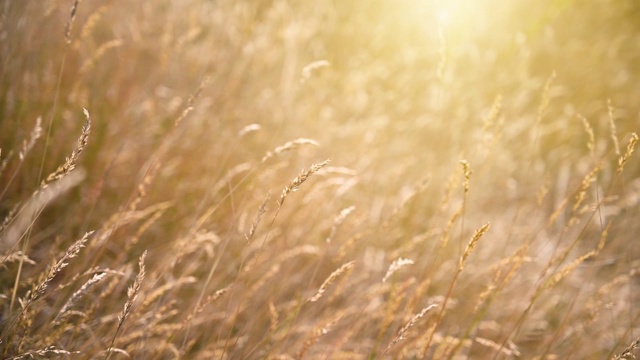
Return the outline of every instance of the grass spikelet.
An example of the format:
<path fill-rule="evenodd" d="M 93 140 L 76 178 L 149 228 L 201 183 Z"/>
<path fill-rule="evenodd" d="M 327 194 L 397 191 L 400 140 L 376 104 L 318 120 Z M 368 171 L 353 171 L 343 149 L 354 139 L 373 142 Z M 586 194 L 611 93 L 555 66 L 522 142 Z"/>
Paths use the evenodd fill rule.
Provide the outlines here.
<path fill-rule="evenodd" d="M 308 169 L 302 170 L 300 174 L 292 180 L 290 182 L 282 191 L 280 198 L 277 203 L 280 208 L 288 195 L 289 194 L 298 190 L 301 185 L 312 175 L 317 172 L 328 164 L 329 164 L 330 160 L 326 160 L 320 163 L 312 164 Z"/>
<path fill-rule="evenodd" d="M 440 242 L 440 248 L 445 248 L 448 244 L 450 239 L 450 235 L 454 225 L 458 218 L 462 215 L 464 208 L 461 206 L 451 215 L 447 222 L 447 224 L 443 231 L 441 235 Z"/>
<path fill-rule="evenodd" d="M 404 209 L 421 193 L 426 189 L 429 181 L 429 176 L 419 182 L 401 202 L 400 204 L 393 209 L 388 217 L 384 222 L 382 226 L 386 228 L 390 226 L 393 219 Z"/>
<path fill-rule="evenodd" d="M 632 133 L 624 155 L 620 156 L 618 160 L 618 163 L 617 174 L 620 175 L 624 169 L 625 166 L 634 151 L 638 141 L 638 136 L 636 133 Z"/>
<path fill-rule="evenodd" d="M 302 69 L 301 74 L 300 83 L 302 84 L 309 80 L 311 78 L 312 74 L 319 70 L 320 69 L 325 67 L 329 67 L 331 65 L 329 61 L 325 60 L 319 60 L 311 63 L 307 65 Z"/>
<path fill-rule="evenodd" d="M 0 192 L 0 199 L 2 199 L 9 189 L 10 185 L 12 184 L 24 162 L 27 156 L 35 145 L 37 141 L 42 135 L 41 118 L 40 116 L 36 119 L 36 123 L 33 128 L 28 139 L 23 139 L 22 146 L 18 156 L 19 160 L 18 164 L 15 166 L 10 178 L 6 182 L 4 188 Z M 13 152 L 10 152 L 8 157 L 3 160 L 0 164 L 0 176 L 3 173 Z M 8 215 L 5 219 L 5 222 L 10 221 L 11 216 Z M 0 232 L 1 232 L 3 227 L 0 227 Z M 11 211 L 15 211 L 15 209 Z"/>
<path fill-rule="evenodd" d="M 195 308 L 193 312 L 191 313 L 182 321 L 181 326 L 182 329 L 187 328 L 195 316 L 201 314 L 208 305 L 214 302 L 228 292 L 229 292 L 232 287 L 231 285 L 224 288 L 218 290 L 214 293 L 208 296 L 201 301 L 199 305 Z"/>
<path fill-rule="evenodd" d="M 509 341 L 509 348 L 503 347 L 491 340 L 485 338 L 479 337 L 475 337 L 474 340 L 479 344 L 490 348 L 498 352 L 500 352 L 506 356 L 514 356 L 519 358 L 521 355 L 520 351 L 517 349 L 516 345 Z"/>
<path fill-rule="evenodd" d="M 61 270 L 67 266 L 69 260 L 76 257 L 79 252 L 85 245 L 91 235 L 94 232 L 92 231 L 86 233 L 83 237 L 70 246 L 62 257 L 50 267 L 43 281 L 32 290 L 28 292 L 23 303 L 23 307 L 26 311 L 27 307 L 43 295 L 49 284 Z"/>
<path fill-rule="evenodd" d="M 64 177 L 76 167 L 77 161 L 87 144 L 91 128 L 91 124 L 90 115 L 88 111 L 84 109 L 85 120 L 80 137 L 78 138 L 76 146 L 69 157 L 66 160 L 64 164 L 60 166 L 44 180 L 42 182 L 39 191 L 45 188 L 54 181 L 58 180 Z"/>
<path fill-rule="evenodd" d="M 279 155 L 283 153 L 299 147 L 305 145 L 319 146 L 319 143 L 314 140 L 305 138 L 300 138 L 287 142 L 284 144 L 275 148 L 273 151 L 268 151 L 264 156 L 260 162 L 263 163 L 275 156 Z"/>
<path fill-rule="evenodd" d="M 11 253 L 1 257 L 0 260 L 0 267 L 6 268 L 6 263 L 14 262 L 17 261 L 21 261 L 29 264 L 34 265 L 37 263 L 31 259 L 27 256 L 21 251 L 17 251 L 12 253 Z"/>
<path fill-rule="evenodd" d="M 620 149 L 619 141 L 617 135 L 617 131 L 614 114 L 614 110 L 611 99 L 608 99 L 607 102 L 608 115 L 611 137 L 613 143 L 616 156 L 620 157 L 621 154 Z"/>
<path fill-rule="evenodd" d="M 48 358 L 52 355 L 67 355 L 67 356 L 75 354 L 79 354 L 81 352 L 75 351 L 71 352 L 66 350 L 58 349 L 52 345 L 39 350 L 34 350 L 30 351 L 14 356 L 7 358 L 7 360 L 33 359 L 37 357 L 41 357 Z"/>
<path fill-rule="evenodd" d="M 417 322 L 419 320 L 426 315 L 430 311 L 438 306 L 437 304 L 432 304 L 420 310 L 421 312 L 413 316 L 398 332 L 395 338 L 391 342 L 383 354 L 383 358 L 389 351 L 389 350 L 399 342 L 405 339 L 408 332 Z"/>
<path fill-rule="evenodd" d="M 79 170 L 34 193 L 29 201 L 22 207 L 12 209 L 3 222 L 1 228 L 5 230 L 6 234 L 0 238 L 0 251 L 15 246 L 22 239 L 26 236 L 26 232 L 33 224 L 35 219 L 50 202 L 79 184 L 86 176 L 84 171 Z M 26 252 L 28 248 L 26 240 L 23 245 L 22 251 Z"/>
<path fill-rule="evenodd" d="M 62 320 L 67 316 L 71 309 L 79 299 L 83 296 L 88 292 L 90 288 L 102 280 L 108 273 L 99 273 L 96 274 L 84 284 L 75 292 L 71 296 L 58 313 L 53 321 L 53 325 L 56 326 L 60 325 Z"/>
<path fill-rule="evenodd" d="M 112 49 L 122 46 L 123 41 L 119 39 L 115 39 L 106 42 L 99 47 L 91 58 L 85 61 L 82 65 L 79 70 L 80 74 L 85 74 L 89 72 L 94 68 L 96 63 L 103 57 L 106 52 Z"/>
<path fill-rule="evenodd" d="M 547 225 L 549 227 L 555 223 L 562 214 L 565 209 L 569 203 L 570 198 L 566 196 L 551 215 L 549 218 Z"/>
<path fill-rule="evenodd" d="M 254 123 L 255 124 L 251 124 L 244 127 L 238 132 L 238 136 L 241 137 L 245 136 L 247 134 L 257 131 L 261 130 L 262 128 L 260 124 Z"/>
<path fill-rule="evenodd" d="M 464 177 L 463 186 L 464 192 L 466 195 L 469 191 L 469 188 L 470 178 L 472 174 L 472 171 L 470 170 L 470 166 L 467 160 L 460 160 L 459 162 L 461 165 L 463 169 L 463 173 Z"/>
<path fill-rule="evenodd" d="M 271 193 L 269 193 L 263 202 L 259 207 L 258 211 L 252 223 L 248 233 L 244 235 L 248 245 L 249 244 L 250 244 L 255 235 L 256 232 L 259 224 L 262 218 L 262 217 L 266 211 L 267 204 L 271 197 Z"/>
<path fill-rule="evenodd" d="M 79 40 L 83 40 L 88 38 L 94 28 L 95 28 L 99 21 L 103 16 L 107 9 L 107 5 L 102 5 L 88 17 L 80 32 Z M 80 47 L 80 42 L 76 42 L 73 47 L 77 49 Z"/>
<path fill-rule="evenodd" d="M 625 359 L 636 359 L 635 355 L 634 354 L 634 350 L 640 348 L 640 337 L 633 342 L 625 349 L 624 348 L 623 352 L 617 355 L 613 358 L 614 360 Z"/>
<path fill-rule="evenodd" d="M 35 125 L 29 137 L 29 140 L 23 140 L 23 144 L 20 152 L 19 153 L 19 158 L 21 162 L 25 160 L 24 159 L 34 146 L 37 140 L 41 137 L 42 133 L 41 121 L 42 121 L 41 117 L 38 117 Z"/>
<path fill-rule="evenodd" d="M 0 158 L 3 160 L 0 163 L 0 175 L 2 175 L 7 167 L 8 164 L 13 155 L 13 151 L 10 151 L 9 154 L 4 156 L 4 158 Z"/>
<path fill-rule="evenodd" d="M 411 265 L 414 264 L 414 261 L 409 259 L 399 258 L 397 259 L 391 263 L 385 275 L 382 280 L 383 284 L 384 283 L 397 271 L 401 268 L 407 265 Z"/>
<path fill-rule="evenodd" d="M 138 294 L 141 287 L 142 282 L 146 274 L 145 265 L 144 263 L 147 253 L 146 249 L 139 259 L 139 270 L 138 274 L 135 279 L 133 285 L 128 288 L 127 295 L 127 300 L 121 313 L 118 317 L 118 324 L 116 330 L 112 339 L 109 347 L 106 352 L 105 360 L 109 358 L 110 354 L 112 353 L 114 344 L 119 332 L 121 329 L 124 322 L 130 314 L 133 304 L 136 299 Z"/>
<path fill-rule="evenodd" d="M 145 309 L 166 293 L 173 289 L 175 289 L 184 285 L 192 284 L 197 282 L 197 279 L 194 277 L 188 276 L 190 277 L 183 277 L 170 282 L 159 287 L 145 297 L 144 301 L 140 307 L 141 310 Z"/>
<path fill-rule="evenodd" d="M 577 116 L 581 121 L 583 125 L 585 131 L 588 137 L 587 143 L 587 147 L 589 151 L 592 156 L 594 155 L 595 145 L 595 138 L 594 131 L 592 127 L 588 121 L 583 115 L 579 114 Z"/>
<path fill-rule="evenodd" d="M 596 165 L 583 179 L 581 185 L 578 190 L 572 210 L 575 212 L 579 209 L 586 196 L 586 192 L 590 185 L 596 180 L 596 175 L 600 172 L 600 167 Z"/>
<path fill-rule="evenodd" d="M 337 216 L 335 217 L 329 234 L 326 239 L 326 243 L 331 243 L 332 240 L 336 234 L 338 227 L 344 222 L 348 215 L 354 211 L 355 210 L 355 206 L 351 206 L 341 210 Z"/>
<path fill-rule="evenodd" d="M 270 324 L 269 328 L 272 333 L 273 333 L 277 330 L 279 323 L 279 315 L 275 306 L 271 300 L 268 305 L 269 307 L 269 318 Z"/>
<path fill-rule="evenodd" d="M 458 268 L 458 272 L 462 271 L 465 263 L 468 257 L 475 247 L 477 243 L 483 235 L 487 232 L 490 227 L 489 222 L 477 230 L 472 237 L 459 261 Z"/>
<path fill-rule="evenodd" d="M 458 183 L 458 176 L 457 171 L 453 171 L 449 176 L 444 186 L 444 193 L 440 205 L 440 210 L 444 211 L 448 206 L 451 200 L 452 194 Z"/>
<path fill-rule="evenodd" d="M 585 261 L 597 255 L 605 246 L 608 234 L 608 230 L 610 225 L 609 223 L 603 231 L 601 237 L 596 249 L 589 252 L 581 256 L 575 260 L 571 263 L 563 267 L 560 271 L 556 273 L 550 278 L 544 284 L 539 291 L 540 292 L 555 286 L 561 281 L 565 278 L 571 273 L 581 264 Z"/>
<path fill-rule="evenodd" d="M 483 132 L 486 133 L 494 126 L 497 118 L 502 108 L 503 96 L 500 94 L 495 97 L 495 98 L 491 108 L 489 112 L 483 121 Z"/>
<path fill-rule="evenodd" d="M 317 291 L 312 297 L 307 300 L 310 302 L 315 302 L 319 300 L 327 289 L 329 285 L 330 285 L 338 278 L 347 272 L 354 267 L 356 261 L 351 261 L 344 264 L 339 268 L 331 273 L 327 279 L 323 283 Z"/>
<path fill-rule="evenodd" d="M 540 290 L 543 291 L 549 288 L 553 287 L 566 277 L 581 264 L 588 259 L 596 255 L 598 251 L 594 250 L 583 255 L 575 260 L 571 263 L 565 266 L 557 273 L 552 276 Z"/>
<path fill-rule="evenodd" d="M 549 106 L 550 102 L 550 92 L 551 86 L 556 77 L 556 73 L 554 70 L 547 80 L 544 87 L 541 101 L 538 110 L 538 114 L 537 125 L 539 125 L 547 110 Z"/>
<path fill-rule="evenodd" d="M 79 0 L 75 0 L 71 7 L 69 20 L 68 21 L 65 27 L 65 33 L 64 31 L 66 45 L 71 43 L 71 33 L 74 21 L 75 21 Z"/>
<path fill-rule="evenodd" d="M 331 320 L 325 324 L 321 326 L 314 328 L 311 335 L 307 338 L 302 347 L 296 354 L 295 359 L 299 360 L 303 359 L 308 350 L 324 335 L 328 333 L 342 317 L 341 315 L 337 315 Z"/>

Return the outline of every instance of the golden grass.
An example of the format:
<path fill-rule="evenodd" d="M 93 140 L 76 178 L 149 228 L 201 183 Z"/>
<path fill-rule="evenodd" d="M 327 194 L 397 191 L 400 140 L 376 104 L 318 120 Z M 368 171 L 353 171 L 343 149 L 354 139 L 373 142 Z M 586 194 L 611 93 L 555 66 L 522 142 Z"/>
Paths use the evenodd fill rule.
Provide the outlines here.
<path fill-rule="evenodd" d="M 75 359 L 630 359 L 639 354 L 640 314 L 638 309 L 640 178 L 638 155 L 638 18 L 640 7 L 634 1 L 413 1 L 334 2 L 160 0 L 154 4 L 47 0 L 6 2 L 0 6 L 0 275 L 0 357 L 10 359 L 48 358 Z"/>

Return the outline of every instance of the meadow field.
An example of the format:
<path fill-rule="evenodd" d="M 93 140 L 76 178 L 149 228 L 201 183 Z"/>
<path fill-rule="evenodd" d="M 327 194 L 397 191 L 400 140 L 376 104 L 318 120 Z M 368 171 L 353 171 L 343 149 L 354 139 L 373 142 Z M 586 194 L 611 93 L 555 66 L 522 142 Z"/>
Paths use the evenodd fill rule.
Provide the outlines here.
<path fill-rule="evenodd" d="M 636 149 L 640 127 L 640 2 L 633 0 L 316 0 L 155 0 L 25 0 L 0 2 L 0 359 L 631 359 L 640 354 L 640 162 Z"/>

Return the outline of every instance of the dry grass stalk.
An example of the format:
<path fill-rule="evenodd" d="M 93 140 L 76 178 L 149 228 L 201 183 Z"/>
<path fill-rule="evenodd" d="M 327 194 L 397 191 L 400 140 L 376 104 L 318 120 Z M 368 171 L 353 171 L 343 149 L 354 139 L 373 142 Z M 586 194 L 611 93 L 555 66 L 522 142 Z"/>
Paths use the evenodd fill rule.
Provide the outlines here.
<path fill-rule="evenodd" d="M 397 259 L 391 263 L 385 275 L 382 280 L 384 284 L 388 279 L 390 277 L 397 271 L 401 268 L 407 265 L 411 265 L 414 264 L 414 261 L 409 259 L 399 258 Z"/>
<path fill-rule="evenodd" d="M 611 99 L 607 99 L 608 117 L 609 121 L 612 143 L 613 141 L 614 149 L 615 153 L 618 158 L 621 155 L 619 141 L 617 135 L 617 131 L 616 127 L 614 114 L 614 110 Z"/>
<path fill-rule="evenodd" d="M 625 166 L 634 151 L 638 141 L 638 136 L 636 133 L 632 133 L 624 155 L 620 156 L 618 160 L 618 163 L 617 174 L 620 175 L 624 169 Z"/>
<path fill-rule="evenodd" d="M 304 145 L 308 145 L 319 146 L 319 143 L 314 140 L 305 138 L 300 138 L 287 142 L 284 144 L 275 148 L 273 151 L 268 151 L 261 160 L 261 164 L 265 162 L 269 159 L 275 156 L 291 150 Z"/>
<path fill-rule="evenodd" d="M 323 283 L 315 294 L 315 295 L 308 299 L 309 302 L 315 302 L 319 300 L 322 296 L 330 284 L 332 283 L 339 277 L 354 267 L 356 261 L 351 261 L 344 264 L 339 268 L 331 273 L 327 279 Z"/>
<path fill-rule="evenodd" d="M 452 295 L 454 287 L 461 272 L 463 271 L 465 263 L 468 257 L 481 237 L 487 232 L 490 227 L 489 222 L 476 230 L 470 241 L 468 243 L 464 252 L 460 257 L 457 268 L 451 281 L 446 295 L 442 303 L 442 307 L 433 325 L 433 330 L 429 331 L 427 340 L 423 348 L 422 358 L 424 358 L 432 342 L 436 330 L 442 319 L 447 308 L 447 305 Z"/>
<path fill-rule="evenodd" d="M 355 210 L 355 206 L 350 206 L 340 211 L 340 213 L 335 217 L 329 234 L 326 239 L 326 243 L 331 243 L 332 240 L 337 232 L 338 227 L 343 223 L 349 214 Z"/>
<path fill-rule="evenodd" d="M 301 185 L 312 175 L 317 172 L 328 164 L 331 160 L 326 160 L 319 163 L 313 164 L 308 168 L 304 170 L 295 178 L 284 188 L 281 194 L 280 198 L 277 203 L 279 208 L 280 208 L 289 194 L 298 190 Z"/>
<path fill-rule="evenodd" d="M 79 156 L 87 145 L 91 127 L 90 113 L 84 108 L 85 122 L 82 128 L 81 136 L 78 138 L 76 146 L 69 157 L 66 160 L 64 164 L 60 166 L 44 180 L 41 183 L 39 191 L 45 188 L 54 181 L 59 180 L 69 174 L 73 170 L 75 169 Z"/>
<path fill-rule="evenodd" d="M 413 316 L 408 323 L 403 326 L 398 332 L 395 338 L 391 342 L 383 354 L 383 358 L 389 351 L 389 350 L 399 342 L 405 339 L 408 332 L 416 323 L 419 320 L 426 315 L 430 311 L 438 306 L 437 304 L 432 304 L 420 310 L 421 312 Z"/>
<path fill-rule="evenodd" d="M 120 330 L 126 319 L 130 314 L 133 304 L 136 299 L 146 274 L 145 265 L 144 263 L 147 253 L 146 249 L 139 259 L 139 270 L 138 274 L 135 279 L 133 285 L 128 288 L 127 295 L 127 300 L 121 313 L 118 317 L 118 324 L 116 330 L 112 339 L 109 347 L 106 352 L 105 360 L 109 358 L 110 354 L 112 353 L 114 344 Z"/>

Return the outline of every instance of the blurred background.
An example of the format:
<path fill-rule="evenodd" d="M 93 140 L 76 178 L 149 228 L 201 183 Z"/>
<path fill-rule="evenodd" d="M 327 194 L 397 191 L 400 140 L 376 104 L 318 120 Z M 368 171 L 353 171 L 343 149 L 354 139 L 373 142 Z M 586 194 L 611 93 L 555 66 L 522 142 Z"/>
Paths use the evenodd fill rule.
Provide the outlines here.
<path fill-rule="evenodd" d="M 73 150 L 85 119 L 83 107 L 91 114 L 91 135 L 77 165 L 86 175 L 79 184 L 45 205 L 19 244 L 2 243 L 2 252 L 22 248 L 37 264 L 18 271 L 15 264 L 0 272 L 5 314 L 14 313 L 10 302 L 16 281 L 21 295 L 34 280 L 59 253 L 88 230 L 113 229 L 97 248 L 95 258 L 79 262 L 76 273 L 95 265 L 113 268 L 136 263 L 143 249 L 149 249 L 149 287 L 192 275 L 199 285 L 177 293 L 177 308 L 191 310 L 201 296 L 234 282 L 244 284 L 213 317 L 226 320 L 202 325 L 191 345 L 179 347 L 183 356 L 267 357 L 266 353 L 250 352 L 269 326 L 269 302 L 279 311 L 287 308 L 284 301 L 313 290 L 346 259 L 357 261 L 350 296 L 305 314 L 288 326 L 300 331 L 270 340 L 269 357 L 304 344 L 309 325 L 346 304 L 367 304 L 375 330 L 365 331 L 371 323 L 348 327 L 327 341 L 335 350 L 340 337 L 348 339 L 343 351 L 329 356 L 321 345 L 313 357 L 381 354 L 398 329 L 432 300 L 446 295 L 457 262 L 474 230 L 490 221 L 492 228 L 470 258 L 447 311 L 435 331 L 441 347 L 448 334 L 461 341 L 447 356 L 509 356 L 491 347 L 463 343 L 474 336 L 513 341 L 524 357 L 599 358 L 619 352 L 638 335 L 637 289 L 640 171 L 637 153 L 629 154 L 619 174 L 620 163 L 638 127 L 640 87 L 640 2 L 634 0 L 448 1 L 415 0 L 313 1 L 260 0 L 256 1 L 165 0 L 151 2 L 39 0 L 0 3 L 0 215 L 10 228 L 12 209 L 19 209 Z M 255 251 L 268 254 L 254 264 L 262 274 L 272 268 L 269 257 L 308 244 L 324 255 L 311 261 L 295 260 L 278 269 L 289 284 L 250 290 L 254 277 L 243 282 L 236 275 Z M 393 321 L 385 318 L 390 309 L 373 303 L 392 299 L 393 288 L 371 289 L 395 258 L 408 257 L 416 262 L 403 276 L 408 295 Z M 499 267 L 519 256 L 517 275 L 497 285 L 496 301 L 480 314 L 474 306 Z M 579 262 L 556 288 L 538 299 L 540 284 L 597 246 L 608 223 L 608 242 L 597 256 Z M 196 234 L 209 234 L 189 264 L 178 264 L 167 273 L 159 270 L 173 259 L 177 246 Z M 277 207 L 282 189 L 304 169 L 327 158 L 332 162 Z M 267 212 L 255 240 L 268 248 L 248 246 L 245 236 L 268 193 Z M 417 335 L 392 355 L 409 359 L 426 339 Z M 336 215 L 353 205 L 355 210 L 335 235 Z M 38 140 L 27 146 L 40 117 L 42 130 Z M 126 297 L 113 295 L 110 307 L 119 310 Z M 127 209 L 138 212 L 126 220 L 112 222 Z M 596 315 L 589 306 L 607 309 L 608 315 Z M 47 305 L 62 306 L 64 295 Z M 342 250 L 354 236 L 362 239 Z"/>

